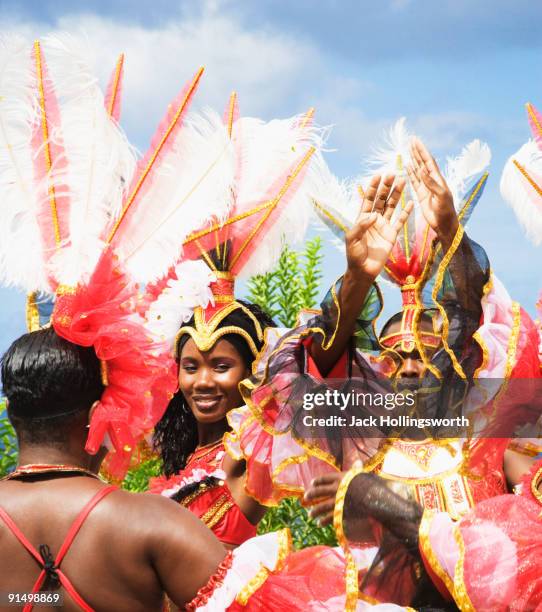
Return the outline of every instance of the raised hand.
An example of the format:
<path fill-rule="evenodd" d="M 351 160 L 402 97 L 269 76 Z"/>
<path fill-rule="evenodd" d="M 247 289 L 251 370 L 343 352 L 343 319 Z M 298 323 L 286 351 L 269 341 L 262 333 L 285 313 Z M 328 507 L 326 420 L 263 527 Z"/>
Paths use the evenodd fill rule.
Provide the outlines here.
<path fill-rule="evenodd" d="M 409 202 L 396 218 L 392 220 L 393 213 L 401 197 L 405 184 L 405 179 L 397 179 L 392 175 L 387 175 L 382 180 L 380 176 L 373 176 L 365 193 L 360 212 L 352 229 L 346 233 L 346 253 L 349 273 L 355 277 L 365 276 L 373 280 L 382 270 L 397 239 L 398 234 L 413 208 L 413 202 Z"/>
<path fill-rule="evenodd" d="M 459 223 L 455 209 L 452 194 L 435 160 L 420 139 L 414 138 L 411 144 L 411 151 L 412 165 L 407 168 L 409 178 L 418 198 L 424 217 L 431 228 L 436 232 L 439 239 L 445 247 L 452 241 L 457 231 Z"/>

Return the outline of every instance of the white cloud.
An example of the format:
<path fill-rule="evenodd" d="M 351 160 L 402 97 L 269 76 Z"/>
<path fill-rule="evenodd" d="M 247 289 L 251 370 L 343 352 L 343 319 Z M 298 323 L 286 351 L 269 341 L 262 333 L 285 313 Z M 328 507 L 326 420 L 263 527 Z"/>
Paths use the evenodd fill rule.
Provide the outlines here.
<path fill-rule="evenodd" d="M 297 105 L 305 96 L 306 82 L 321 72 L 323 63 L 317 49 L 309 43 L 284 34 L 263 29 L 246 29 L 234 17 L 219 13 L 217 8 L 209 4 L 203 14 L 178 18 L 161 27 L 147 28 L 133 24 L 125 24 L 92 14 L 60 17 L 52 29 L 37 23 L 18 23 L 12 27 L 30 37 L 59 32 L 84 33 L 94 56 L 96 69 L 101 81 L 105 84 L 120 52 L 126 55 L 122 122 L 133 139 L 147 138 L 169 103 L 201 64 L 207 67 L 196 100 L 197 106 L 211 105 L 219 109 L 225 108 L 230 92 L 234 89 L 238 92 L 241 112 L 268 117 L 275 115 L 291 115 L 306 109 Z"/>
<path fill-rule="evenodd" d="M 334 168 L 343 167 L 347 173 L 358 173 L 360 160 L 381 137 L 383 131 L 399 117 L 368 117 L 361 107 L 364 99 L 376 86 L 359 76 L 350 76 L 332 64 L 315 43 L 270 27 L 248 27 L 222 0 L 207 0 L 198 11 L 186 12 L 161 26 L 149 27 L 116 21 L 94 14 L 65 15 L 59 17 L 53 28 L 34 22 L 17 22 L 13 27 L 29 37 L 64 31 L 74 34 L 82 33 L 87 38 L 101 82 L 106 84 L 119 52 L 126 53 L 122 122 L 133 143 L 144 147 L 168 104 L 201 64 L 207 67 L 195 100 L 195 107 L 210 105 L 220 110 L 224 107 L 233 88 L 238 92 L 241 113 L 266 117 L 293 115 L 314 104 L 319 122 L 335 125 L 329 144 L 340 152 L 330 160 Z M 420 116 L 412 121 L 412 128 L 426 138 L 430 146 L 453 150 L 464 144 L 462 136 L 466 129 L 474 129 L 482 121 L 473 114 L 454 112 Z"/>

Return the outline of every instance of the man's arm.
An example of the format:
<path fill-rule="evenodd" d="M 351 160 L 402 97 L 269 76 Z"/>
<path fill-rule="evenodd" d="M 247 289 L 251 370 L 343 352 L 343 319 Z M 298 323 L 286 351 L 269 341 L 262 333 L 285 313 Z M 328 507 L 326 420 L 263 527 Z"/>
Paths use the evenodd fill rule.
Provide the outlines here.
<path fill-rule="evenodd" d="M 403 179 L 396 180 L 392 174 L 382 179 L 378 176 L 373 177 L 365 194 L 359 215 L 353 228 L 345 234 L 347 266 L 338 296 L 338 312 L 334 314 L 339 319 L 333 343 L 328 347 L 324 347 L 320 338 L 313 342 L 310 348 L 311 355 L 322 375 L 326 376 L 346 349 L 355 330 L 356 321 L 371 285 L 383 268 L 396 241 L 398 234 L 414 205 L 410 201 L 393 222 L 392 218 L 395 208 L 401 197 L 405 184 Z"/>
<path fill-rule="evenodd" d="M 436 234 L 444 256 L 449 251 L 459 229 L 459 220 L 455 208 L 452 194 L 435 160 L 422 142 L 414 138 L 411 147 L 412 164 L 407 170 L 427 222 Z M 481 267 L 476 258 L 470 240 L 463 238 L 449 264 L 448 269 L 453 281 L 457 303 L 476 320 L 480 318 L 482 311 L 480 302 L 483 294 L 483 288 L 488 279 L 488 270 Z"/>
<path fill-rule="evenodd" d="M 206 585 L 226 556 L 226 550 L 213 533 L 195 516 L 185 508 L 166 498 L 155 495 L 145 495 L 141 502 L 147 522 L 147 551 L 158 578 L 166 594 L 177 606 L 182 607 L 196 596 L 198 590 Z"/>

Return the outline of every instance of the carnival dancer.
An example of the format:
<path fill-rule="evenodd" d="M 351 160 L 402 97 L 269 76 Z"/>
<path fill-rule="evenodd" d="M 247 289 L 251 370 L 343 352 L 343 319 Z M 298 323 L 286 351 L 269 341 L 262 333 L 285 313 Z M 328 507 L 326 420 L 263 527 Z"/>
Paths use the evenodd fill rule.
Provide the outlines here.
<path fill-rule="evenodd" d="M 121 475 L 137 443 L 163 413 L 169 393 L 175 389 L 167 351 L 149 333 L 136 311 L 137 286 L 125 271 L 117 253 L 131 246 L 129 240 L 136 238 L 127 204 L 136 198 L 129 190 L 132 180 L 141 191 L 150 172 L 145 166 L 137 171 L 133 151 L 115 122 L 77 41 L 67 37 L 46 39 L 30 45 L 18 36 L 2 40 L 2 162 L 0 183 L 2 196 L 0 273 L 2 282 L 20 287 L 28 293 L 41 292 L 56 295 L 51 328 L 16 341 L 3 363 L 4 388 L 20 444 L 20 466 L 2 486 L 2 559 L 11 559 L 7 567 L 3 562 L 2 592 L 37 591 L 62 586 L 68 607 L 90 608 L 85 599 L 101 608 L 159 609 L 163 601 L 163 585 L 167 583 L 166 567 L 156 570 L 149 561 L 151 550 L 163 550 L 164 543 L 141 536 L 119 548 L 128 554 L 134 544 L 133 567 L 139 578 L 128 578 L 122 562 L 111 568 L 104 543 L 114 541 L 114 532 L 127 534 L 112 517 L 129 515 L 126 496 L 98 480 L 90 468 L 98 467 L 108 446 L 110 469 Z M 170 575 L 169 594 L 180 606 L 191 599 L 216 570 L 226 553 L 207 531 L 169 505 L 162 520 L 178 527 L 179 544 L 194 536 L 199 542 L 200 565 L 195 569 L 195 580 Z M 103 504 L 88 520 L 110 515 L 109 527 L 97 524 L 93 542 L 103 553 L 85 551 L 86 567 L 68 552 L 88 514 L 97 503 Z M 137 511 L 140 525 L 147 524 L 146 514 L 158 501 L 144 502 Z M 110 587 L 97 598 L 94 579 L 105 572 L 102 584 Z M 37 550 L 36 539 L 44 541 L 43 524 L 47 524 L 51 538 Z M 180 111 L 168 131 L 178 134 Z M 59 539 L 77 517 L 63 546 Z M 137 591 L 145 574 L 149 591 Z M 168 562 L 184 564 L 179 551 Z M 75 582 L 66 577 L 74 564 Z M 37 495 L 45 505 L 39 509 L 35 502 Z M 185 91 L 182 111 L 190 100 Z"/>
<path fill-rule="evenodd" d="M 355 289 L 349 302 L 341 299 L 317 320 L 300 329 L 282 344 L 283 350 L 261 360 L 262 367 L 246 390 L 248 409 L 234 412 L 237 445 L 240 449 L 258 449 L 259 453 L 247 452 L 248 480 L 256 497 L 264 490 L 271 499 L 298 492 L 301 483 L 308 487 L 307 474 L 296 468 L 267 470 L 267 457 L 288 446 L 301 462 L 306 449 L 313 463 L 326 452 L 336 458 L 338 467 L 346 468 L 359 458 L 364 461 L 364 470 L 373 470 L 385 477 L 401 493 L 429 508 L 446 509 L 456 520 L 478 501 L 507 491 L 502 458 L 515 426 L 524 419 L 536 417 L 531 385 L 509 385 L 509 377 L 531 377 L 539 375 L 534 348 L 535 327 L 523 311 L 510 301 L 495 278 L 492 291 L 487 262 L 482 250 L 464 235 L 462 226 L 480 195 L 486 176 L 482 176 L 465 195 L 457 213 L 454 208 L 454 199 L 434 160 L 418 140 L 412 146 L 411 183 L 418 196 L 418 214 L 410 220 L 386 264 L 387 276 L 401 286 L 405 309 L 385 326 L 380 346 L 374 334 L 374 320 L 381 306 L 378 291 L 374 287 L 365 301 L 363 316 Z M 354 331 L 357 322 L 356 342 L 365 354 L 356 354 L 353 377 L 361 377 L 360 391 L 378 390 L 389 391 L 413 388 L 426 393 L 417 401 L 415 417 L 457 417 L 463 409 L 473 421 L 474 430 L 399 427 L 386 430 L 376 427 L 334 431 L 299 428 L 297 416 L 304 410 L 299 394 L 318 391 L 318 372 L 295 385 L 290 382 L 300 373 L 294 351 L 300 335 L 334 335 L 334 342 L 312 343 L 312 356 L 327 353 L 328 371 L 344 350 L 344 338 Z M 380 593 L 385 599 L 409 604 L 416 585 L 416 569 L 406 558 L 403 577 L 385 586 L 396 585 L 395 593 Z M 349 222 L 335 209 L 318 200 L 316 206 L 329 223 L 346 231 Z M 467 177 L 480 172 L 480 145 L 474 145 L 476 173 L 463 157 L 456 165 L 468 169 Z M 378 415 L 378 409 L 345 408 L 345 415 Z M 317 515 L 328 517 L 333 505 L 333 499 L 321 505 Z M 481 387 L 472 386 L 473 377 L 488 378 Z M 335 365 L 331 377 L 348 376 L 343 364 L 342 375 Z M 385 386 L 382 376 L 391 376 L 393 388 Z M 512 387 L 518 393 L 516 405 L 510 401 Z M 250 471 L 268 477 L 251 480 Z M 359 283 L 359 294 L 364 297 L 368 291 Z M 351 394 L 353 383 L 342 388 Z M 279 370 L 284 384 L 278 389 Z M 323 497 L 316 491 L 310 500 Z M 381 537 L 373 531 L 373 543 Z M 364 271 L 362 258 L 356 264 Z M 498 406 L 500 418 L 493 418 Z"/>
<path fill-rule="evenodd" d="M 263 330 L 274 323 L 254 305 L 240 301 L 241 308 L 225 316 L 215 330 L 226 330 L 207 351 L 201 351 L 188 333 L 181 338 L 178 346 L 179 376 L 179 390 L 171 401 L 164 415 L 155 428 L 154 439 L 162 457 L 165 476 L 151 480 L 150 491 L 172 498 L 198 516 L 215 534 L 226 547 L 236 547 L 256 534 L 256 526 L 264 513 L 259 503 L 246 495 L 243 488 L 244 473 L 239 464 L 226 455 L 222 437 L 229 429 L 226 418 L 227 412 L 243 403 L 238 388 L 239 382 L 249 375 L 254 356 L 251 346 L 260 349 L 263 341 L 257 332 L 256 324 Z M 194 318 L 187 323 L 195 330 Z M 246 339 L 247 335 L 251 340 L 250 346 Z"/>
<path fill-rule="evenodd" d="M 241 456 L 233 458 L 225 453 L 223 438 L 230 428 L 226 418 L 228 413 L 242 404 L 238 384 L 250 375 L 253 363 L 265 343 L 268 348 L 276 342 L 282 332 L 272 328 L 272 321 L 254 305 L 235 300 L 233 279 L 250 271 L 262 272 L 272 266 L 284 241 L 303 237 L 310 204 L 309 197 L 323 173 L 321 157 L 311 152 L 309 139 L 314 131 L 306 117 L 264 124 L 252 119 L 236 119 L 235 99 L 231 99 L 226 116 L 237 155 L 242 162 L 234 191 L 234 206 L 225 220 L 188 238 L 183 246 L 183 259 L 200 257 L 210 269 L 202 273 L 203 281 L 213 279 L 209 294 L 186 287 L 183 281 L 171 281 L 163 299 L 179 311 L 179 295 L 195 306 L 194 317 L 172 333 L 176 336 L 175 351 L 179 364 L 179 389 L 155 431 L 155 442 L 163 458 L 165 477 L 151 481 L 151 491 L 172 497 L 196 513 L 227 546 L 236 546 L 253 535 L 265 509 L 258 497 L 254 498 L 245 492 L 245 471 Z M 381 183 L 377 177 L 367 201 L 369 207 L 377 197 L 387 202 L 386 215 L 399 201 L 402 185 L 396 185 L 392 192 L 393 180 L 393 175 Z M 379 222 L 391 245 L 408 214 L 407 208 L 393 227 L 383 215 Z M 162 314 L 159 297 L 147 317 L 150 321 L 159 320 L 164 335 L 172 335 L 161 322 L 173 318 Z M 186 261 L 176 268 L 180 279 L 187 279 L 192 270 L 197 287 L 197 262 Z M 359 233 L 376 221 L 376 215 L 370 216 L 363 226 L 360 222 Z M 197 305 L 198 294 L 202 303 Z"/>
<path fill-rule="evenodd" d="M 19 443 L 18 468 L 0 483 L 0 557 L 2 561 L 0 592 L 18 594 L 19 599 L 1 602 L 27 610 L 57 602 L 53 597 L 61 597 L 66 610 L 162 610 L 165 594 L 179 607 L 191 601 L 216 572 L 222 577 L 231 561 L 220 544 L 198 520 L 169 501 L 152 496 L 131 494 L 108 485 L 97 474 L 107 449 L 103 447 L 93 456 L 85 450 L 89 424 L 104 392 L 99 361 L 92 347 L 77 346 L 59 337 L 51 327 L 24 335 L 11 346 L 2 360 L 2 384 L 8 403 L 8 415 L 15 429 Z"/>

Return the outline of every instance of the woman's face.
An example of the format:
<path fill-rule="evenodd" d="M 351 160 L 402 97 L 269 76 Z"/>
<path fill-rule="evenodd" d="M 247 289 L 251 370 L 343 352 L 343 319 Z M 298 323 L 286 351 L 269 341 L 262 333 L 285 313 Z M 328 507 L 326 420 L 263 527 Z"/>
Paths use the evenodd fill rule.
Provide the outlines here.
<path fill-rule="evenodd" d="M 180 389 L 184 396 L 197 421 L 201 423 L 214 423 L 223 419 L 231 409 L 241 406 L 243 402 L 238 387 L 239 382 L 249 375 L 248 368 L 237 350 L 231 343 L 224 339 L 218 340 L 212 349 L 206 352 L 201 352 L 190 337 L 182 349 L 180 357 L 179 380 Z"/>

